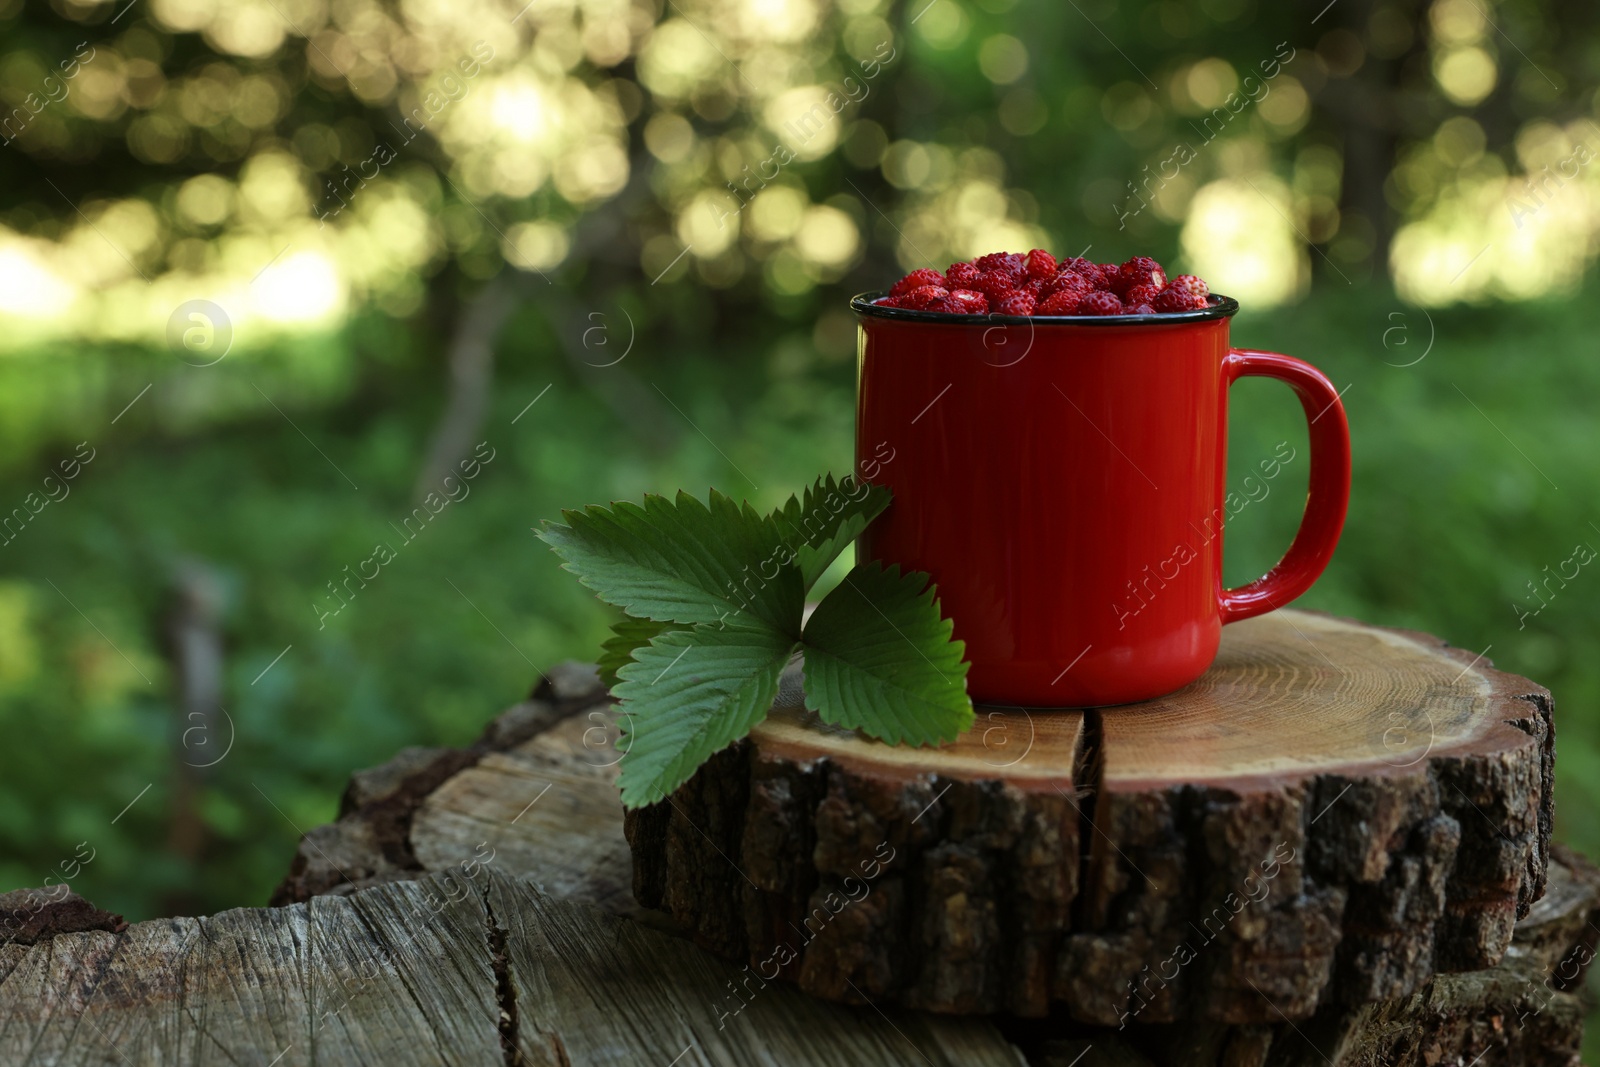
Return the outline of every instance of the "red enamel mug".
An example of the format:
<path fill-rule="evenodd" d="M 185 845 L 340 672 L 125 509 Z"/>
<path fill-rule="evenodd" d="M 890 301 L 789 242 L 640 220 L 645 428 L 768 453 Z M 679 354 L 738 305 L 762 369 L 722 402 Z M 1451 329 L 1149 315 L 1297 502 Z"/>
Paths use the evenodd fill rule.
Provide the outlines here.
<path fill-rule="evenodd" d="M 893 492 L 893 503 L 859 542 L 858 557 L 930 573 L 970 663 L 968 690 L 976 702 L 1043 707 L 1083 707 L 1131 703 L 1171 693 L 1200 677 L 1216 657 L 1222 626 L 1283 606 L 1309 589 L 1331 558 L 1347 512 L 1351 468 L 1347 420 L 1337 390 L 1315 367 L 1289 356 L 1229 347 L 1229 323 L 1238 303 L 1214 294 L 1205 309 L 1162 315 L 1090 317 L 961 316 L 876 306 L 868 293 L 851 301 L 858 318 L 857 470 Z M 1301 525 L 1283 560 L 1263 577 L 1235 590 L 1221 587 L 1228 387 L 1247 374 L 1277 378 L 1295 389 L 1310 428 L 1309 492 Z"/>

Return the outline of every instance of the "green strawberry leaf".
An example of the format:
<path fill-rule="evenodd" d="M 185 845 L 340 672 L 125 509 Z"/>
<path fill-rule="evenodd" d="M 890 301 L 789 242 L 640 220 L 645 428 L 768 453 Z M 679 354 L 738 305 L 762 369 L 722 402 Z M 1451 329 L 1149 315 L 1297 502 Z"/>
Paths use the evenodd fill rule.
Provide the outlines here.
<path fill-rule="evenodd" d="M 601 671 L 624 713 L 620 786 L 625 806 L 635 808 L 658 802 L 686 782 L 708 758 L 745 735 L 765 718 L 778 691 L 780 675 L 796 647 L 806 650 L 805 701 L 827 721 L 895 743 L 932 744 L 951 740 L 973 720 L 961 643 L 952 640 L 953 626 L 943 618 L 927 575 L 859 565 L 822 602 L 802 632 L 804 593 L 890 503 L 887 489 L 829 475 L 767 518 L 713 490 L 706 504 L 684 493 L 563 513 L 567 524 L 546 524 L 540 534 L 585 586 L 626 613 L 602 648 Z"/>
<path fill-rule="evenodd" d="M 804 594 L 801 578 L 774 522 L 712 490 L 708 506 L 683 491 L 672 501 L 657 495 L 646 496 L 643 506 L 627 502 L 562 512 L 568 524 L 547 523 L 539 534 L 565 562 L 565 566 L 601 598 L 637 618 L 688 624 L 726 622 L 747 614 L 784 633 L 797 635 Z"/>
<path fill-rule="evenodd" d="M 841 484 L 830 474 L 804 491 L 803 499 L 791 495 L 787 503 L 772 516 L 782 534 L 794 545 L 805 588 L 809 590 L 832 563 L 890 503 L 892 494 L 886 489 L 848 476 Z"/>
<path fill-rule="evenodd" d="M 859 730 L 890 743 L 934 744 L 951 740 L 973 723 L 974 713 L 965 685 L 968 664 L 963 660 L 964 643 L 952 640 L 953 624 L 942 617 L 929 575 L 871 564 L 857 565 L 817 607 L 804 629 L 806 704 L 827 722 Z"/>
<path fill-rule="evenodd" d="M 620 701 L 622 729 L 620 787 L 625 806 L 635 808 L 658 802 L 688 780 L 699 766 L 717 752 L 742 737 L 765 718 L 777 694 L 780 676 L 795 647 L 795 639 L 746 615 L 724 627 L 714 624 L 663 633 L 635 652 L 633 661 L 618 670 L 620 681 L 613 693 Z"/>
<path fill-rule="evenodd" d="M 674 624 L 657 622 L 625 615 L 623 619 L 611 627 L 613 636 L 603 642 L 597 664 L 602 683 L 609 688 L 614 688 L 618 683 L 617 671 L 632 660 L 634 650 L 644 646 L 661 633 L 672 630 L 685 628 Z"/>

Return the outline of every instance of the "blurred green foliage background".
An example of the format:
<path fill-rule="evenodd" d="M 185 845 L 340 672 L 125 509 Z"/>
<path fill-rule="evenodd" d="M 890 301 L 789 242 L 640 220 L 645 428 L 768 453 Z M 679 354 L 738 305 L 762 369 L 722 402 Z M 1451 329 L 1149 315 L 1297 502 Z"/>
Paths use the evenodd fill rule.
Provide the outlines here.
<path fill-rule="evenodd" d="M 1587 274 L 1599 229 L 1595 8 L 1572 0 L 1083 1 L 999 0 L 239 0 L 0 1 L 0 518 L 0 890 L 59 879 L 131 919 L 264 902 L 304 829 L 332 818 L 345 777 L 409 744 L 463 744 L 558 658 L 592 658 L 609 619 L 529 532 L 563 507 L 710 484 L 769 508 L 821 472 L 851 464 L 854 335 L 844 300 L 911 267 L 1034 245 L 1109 261 L 1149 252 L 1243 300 L 1234 341 L 1307 357 L 1346 389 L 1357 464 L 1350 521 L 1334 564 L 1303 605 L 1441 635 L 1549 686 L 1558 697 L 1558 835 L 1600 855 L 1599 569 L 1567 562 L 1600 539 L 1594 410 L 1600 387 Z M 1305 487 L 1301 463 L 1228 528 L 1229 584 L 1263 572 L 1289 542 Z M 1234 484 L 1282 439 L 1305 447 L 1299 410 L 1278 386 L 1247 381 L 1234 390 Z M 493 458 L 411 541 L 396 528 L 479 441 Z M 382 541 L 399 551 L 337 611 L 333 591 Z"/>

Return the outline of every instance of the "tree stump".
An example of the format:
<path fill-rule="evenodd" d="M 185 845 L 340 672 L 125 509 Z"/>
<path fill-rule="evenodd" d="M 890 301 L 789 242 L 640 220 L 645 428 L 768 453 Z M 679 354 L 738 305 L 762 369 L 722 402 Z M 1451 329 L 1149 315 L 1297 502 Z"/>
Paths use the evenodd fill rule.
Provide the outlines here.
<path fill-rule="evenodd" d="M 892 747 L 821 724 L 804 709 L 792 676 L 767 720 L 662 803 L 628 816 L 636 899 L 669 914 L 706 947 L 829 1000 L 896 1004 L 940 1012 L 1062 1016 L 1100 1027 L 1197 1021 L 1243 1027 L 1311 1018 L 1321 1009 L 1404 1002 L 1435 975 L 1496 967 L 1517 923 L 1544 891 L 1549 854 L 1553 742 L 1548 691 L 1427 635 L 1371 627 L 1318 614 L 1286 610 L 1227 627 L 1216 666 L 1188 689 L 1146 704 L 1081 711 L 980 707 L 974 730 L 940 750 Z"/>
<path fill-rule="evenodd" d="M 629 851 L 615 788 L 614 714 L 591 669 L 568 666 L 554 670 L 529 699 L 504 712 L 466 749 L 406 749 L 387 764 L 353 775 L 338 822 L 307 833 L 272 908 L 242 909 L 204 918 L 127 923 L 57 890 L 0 895 L 0 1063 L 50 1062 L 58 1067 L 346 1063 L 589 1066 L 626 1062 L 691 1065 L 760 1063 L 984 1065 L 1069 1067 L 1421 1067 L 1478 1062 L 1568 1067 L 1577 1062 L 1585 1010 L 1581 989 L 1600 927 L 1600 873 L 1580 857 L 1552 850 L 1546 894 L 1515 927 L 1513 947 L 1493 969 L 1434 976 L 1407 997 L 1351 1007 L 1328 1001 L 1308 1020 L 1242 1024 L 1133 1021 L 1121 1030 L 1063 1019 L 940 1017 L 876 1002 L 860 1008 L 829 1004 L 698 951 L 670 918 L 638 908 L 628 891 Z"/>

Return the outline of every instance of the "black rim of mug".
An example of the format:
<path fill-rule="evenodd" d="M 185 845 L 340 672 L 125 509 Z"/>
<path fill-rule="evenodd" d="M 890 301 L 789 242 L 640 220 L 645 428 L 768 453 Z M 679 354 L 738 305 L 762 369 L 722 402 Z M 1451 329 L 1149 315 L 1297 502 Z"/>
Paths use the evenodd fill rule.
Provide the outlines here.
<path fill-rule="evenodd" d="M 1076 315 L 1065 316 L 1051 315 L 1012 316 L 996 313 L 980 314 L 960 314 L 887 307 L 872 302 L 887 295 L 887 291 L 859 293 L 851 299 L 850 306 L 858 315 L 889 320 L 965 326 L 989 323 L 1110 327 L 1125 326 L 1175 326 L 1229 318 L 1239 311 L 1239 304 L 1233 298 L 1213 293 L 1206 308 L 1180 312 L 1143 315 L 1090 316 Z"/>

